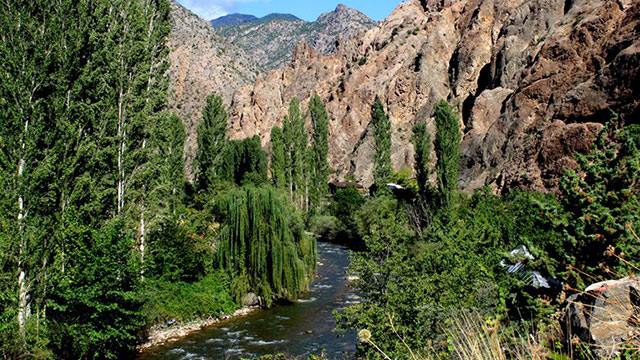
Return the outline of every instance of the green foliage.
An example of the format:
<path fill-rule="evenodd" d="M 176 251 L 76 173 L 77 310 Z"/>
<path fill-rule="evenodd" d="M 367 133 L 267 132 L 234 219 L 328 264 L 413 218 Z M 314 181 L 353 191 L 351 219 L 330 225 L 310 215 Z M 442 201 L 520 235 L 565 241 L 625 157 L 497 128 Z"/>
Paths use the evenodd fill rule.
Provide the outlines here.
<path fill-rule="evenodd" d="M 305 235 L 302 220 L 296 213 L 276 191 L 270 188 L 243 187 L 229 193 L 221 202 L 221 216 L 224 220 L 218 247 L 218 266 L 229 271 L 233 276 L 232 288 L 236 301 L 245 295 L 247 289 L 253 291 L 269 305 L 276 299 L 294 299 L 307 287 L 314 271 L 316 258 L 315 240 Z"/>
<path fill-rule="evenodd" d="M 339 220 L 339 224 L 337 238 L 339 241 L 348 244 L 354 245 L 359 238 L 356 225 L 355 214 L 366 201 L 354 185 L 349 187 L 337 189 L 330 204 L 330 214 Z"/>
<path fill-rule="evenodd" d="M 273 127 L 271 133 L 271 178 L 273 186 L 279 189 L 283 189 L 287 188 L 286 163 L 286 152 L 284 139 L 282 129 L 278 127 Z"/>
<path fill-rule="evenodd" d="M 147 324 L 152 325 L 175 319 L 180 322 L 185 322 L 207 317 L 215 317 L 231 313 L 239 307 L 231 295 L 228 277 L 224 272 L 215 272 L 194 283 L 172 282 L 161 280 L 151 280 L 145 281 L 142 292 L 145 299 L 144 312 Z"/>
<path fill-rule="evenodd" d="M 421 194 L 427 194 L 429 187 L 429 181 L 431 174 L 431 169 L 430 171 L 431 163 L 430 157 L 431 151 L 431 137 L 427 130 L 426 124 L 422 122 L 414 124 L 412 141 L 413 143 L 415 154 L 414 158 L 416 179 L 419 190 Z"/>
<path fill-rule="evenodd" d="M 381 188 L 385 187 L 392 174 L 391 157 L 391 124 L 387 115 L 384 110 L 383 105 L 380 98 L 376 97 L 371 113 L 371 122 L 374 133 L 375 152 L 374 165 L 374 180 L 380 189 Z"/>
<path fill-rule="evenodd" d="M 202 191 L 207 190 L 209 186 L 220 180 L 221 176 L 220 171 L 224 162 L 223 156 L 227 143 L 226 137 L 227 121 L 227 114 L 221 96 L 213 94 L 209 96 L 203 111 L 203 117 L 201 122 L 198 127 L 198 149 L 194 164 L 196 169 L 196 176 L 198 189 Z"/>
<path fill-rule="evenodd" d="M 138 276 L 130 248 L 131 240 L 125 237 L 122 221 L 113 221 L 102 228 L 84 233 L 89 241 L 86 245 L 78 244 L 64 272 L 55 277 L 47 315 L 49 323 L 51 347 L 58 357 L 65 358 L 82 358 L 87 357 L 118 358 L 134 352 L 145 323 L 142 311 L 142 301 L 137 292 Z"/>
<path fill-rule="evenodd" d="M 285 147 L 285 174 L 289 190 L 290 199 L 299 209 L 306 210 L 308 198 L 308 188 L 307 177 L 308 163 L 307 134 L 305 128 L 305 121 L 300 109 L 300 101 L 295 98 L 290 101 L 288 116 L 285 117 L 283 125 L 283 135 Z"/>
<path fill-rule="evenodd" d="M 578 168 L 568 172 L 561 182 L 562 208 L 564 215 L 555 219 L 555 223 L 566 236 L 562 251 L 564 264 L 572 266 L 566 269 L 565 279 L 574 286 L 585 287 L 592 279 L 584 279 L 584 274 L 605 279 L 614 274 L 619 277 L 638 271 L 634 265 L 640 260 L 640 249 L 638 245 L 640 229 L 640 186 L 638 182 L 640 175 L 640 127 L 636 125 L 617 129 L 613 128 L 615 122 L 610 124 L 601 134 L 594 149 L 589 154 L 577 156 Z"/>
<path fill-rule="evenodd" d="M 223 179 L 229 182 L 239 185 L 250 183 L 258 185 L 267 182 L 267 156 L 262 148 L 259 136 L 254 137 L 242 140 L 227 141 L 224 151 Z"/>
<path fill-rule="evenodd" d="M 460 160 L 460 144 L 461 140 L 460 127 L 460 122 L 458 117 L 446 101 L 440 101 L 436 106 L 434 110 L 436 129 L 435 149 L 437 157 L 436 170 L 437 170 L 439 197 L 440 195 L 441 206 L 451 211 L 455 205 L 458 189 L 458 183 Z"/>
<path fill-rule="evenodd" d="M 310 218 L 309 223 L 309 231 L 316 235 L 320 240 L 325 241 L 335 241 L 339 240 L 338 237 L 340 225 L 340 221 L 336 217 L 328 215 L 317 215 Z"/>
<path fill-rule="evenodd" d="M 170 281 L 194 281 L 205 275 L 206 259 L 214 256 L 207 241 L 198 234 L 189 233 L 189 229 L 175 217 L 169 217 L 153 231 L 149 233 L 149 259 L 145 264 L 145 276 Z"/>
<path fill-rule="evenodd" d="M 369 329 L 382 349 L 392 357 L 404 357 L 407 350 L 400 337 L 415 351 L 430 349 L 442 354 L 448 351 L 447 325 L 461 310 L 471 310 L 489 319 L 495 318 L 516 323 L 523 318 L 533 324 L 549 315 L 552 308 L 546 299 L 528 295 L 525 289 L 527 284 L 518 277 L 507 274 L 500 264 L 510 250 L 519 245 L 526 245 L 537 259 L 531 266 L 545 273 L 545 268 L 554 265 L 546 250 L 559 239 L 542 226 L 546 221 L 540 214 L 540 208 L 537 204 L 550 203 L 546 197 L 525 193 L 516 193 L 504 199 L 483 191 L 461 202 L 458 218 L 454 222 L 448 221 L 446 211 L 440 211 L 421 239 L 414 235 L 403 208 L 396 200 L 384 197 L 368 202 L 358 214 L 358 228 L 365 242 L 366 251 L 354 254 L 350 272 L 359 276 L 354 285 L 366 300 L 338 315 L 343 328 Z M 362 343 L 359 350 L 369 358 L 379 358 L 378 352 Z"/>
<path fill-rule="evenodd" d="M 309 105 L 309 110 L 313 131 L 312 155 L 309 166 L 311 169 L 309 176 L 311 180 L 310 209 L 315 212 L 322 210 L 323 203 L 328 193 L 329 168 L 328 159 L 328 138 L 329 134 L 328 127 L 328 115 L 322 101 L 318 95 L 314 95 L 311 99 Z"/>

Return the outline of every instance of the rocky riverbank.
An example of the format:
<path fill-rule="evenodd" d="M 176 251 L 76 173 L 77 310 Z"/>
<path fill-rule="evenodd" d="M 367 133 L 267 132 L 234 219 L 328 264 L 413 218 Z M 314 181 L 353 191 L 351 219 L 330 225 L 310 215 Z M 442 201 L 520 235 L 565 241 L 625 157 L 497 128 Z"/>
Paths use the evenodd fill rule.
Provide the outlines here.
<path fill-rule="evenodd" d="M 233 314 L 221 316 L 222 317 L 216 318 L 210 317 L 206 319 L 202 319 L 180 324 L 180 323 L 167 327 L 160 325 L 155 326 L 150 329 L 147 341 L 138 347 L 138 352 L 143 352 L 151 348 L 178 340 L 193 333 L 214 325 L 222 321 L 233 318 L 245 316 L 259 309 L 258 305 L 249 307 L 244 307 L 235 311 Z"/>

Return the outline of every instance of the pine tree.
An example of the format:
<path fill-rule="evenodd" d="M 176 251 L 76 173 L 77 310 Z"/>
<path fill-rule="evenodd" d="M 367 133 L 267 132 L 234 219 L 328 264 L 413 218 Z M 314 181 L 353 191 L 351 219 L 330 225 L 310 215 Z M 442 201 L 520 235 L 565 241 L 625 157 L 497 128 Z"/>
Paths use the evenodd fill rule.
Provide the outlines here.
<path fill-rule="evenodd" d="M 313 130 L 313 138 L 311 162 L 311 168 L 312 170 L 310 174 L 312 187 L 310 203 L 310 207 L 312 211 L 319 211 L 323 201 L 326 197 L 328 192 L 329 164 L 328 163 L 328 115 L 324 105 L 318 95 L 314 95 L 310 100 L 309 109 Z"/>
<path fill-rule="evenodd" d="M 427 193 L 429 186 L 430 171 L 431 137 L 427 130 L 426 124 L 422 122 L 414 124 L 412 141 L 414 146 L 415 156 L 415 171 L 419 190 L 422 195 Z"/>
<path fill-rule="evenodd" d="M 383 105 L 379 97 L 376 97 L 371 113 L 372 119 L 371 121 L 374 133 L 375 152 L 374 167 L 374 182 L 379 188 L 383 188 L 392 176 L 391 155 L 391 125 L 388 117 L 384 110 Z"/>
<path fill-rule="evenodd" d="M 278 127 L 273 127 L 271 133 L 271 177 L 273 185 L 278 189 L 284 189 L 287 187 L 286 170 L 286 159 L 284 138 L 282 129 Z"/>
<path fill-rule="evenodd" d="M 436 166 L 438 181 L 438 188 L 441 204 L 445 208 L 451 210 L 455 203 L 457 192 L 459 172 L 461 135 L 460 132 L 460 122 L 454 111 L 446 101 L 440 101 L 436 106 L 434 111 L 436 124 L 436 130 L 435 149 L 437 157 L 437 162 Z"/>
<path fill-rule="evenodd" d="M 221 177 L 220 170 L 223 165 L 222 158 L 225 151 L 227 122 L 227 113 L 224 107 L 222 98 L 217 95 L 210 95 L 203 111 L 203 118 L 198 128 L 198 149 L 195 161 L 196 170 L 197 186 L 200 191 L 205 191 Z"/>

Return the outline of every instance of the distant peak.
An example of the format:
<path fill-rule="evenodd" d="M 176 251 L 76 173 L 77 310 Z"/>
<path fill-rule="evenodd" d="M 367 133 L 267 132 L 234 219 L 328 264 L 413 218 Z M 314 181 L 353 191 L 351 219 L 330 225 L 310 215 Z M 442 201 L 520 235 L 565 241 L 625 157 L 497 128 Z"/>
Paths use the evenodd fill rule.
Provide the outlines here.
<path fill-rule="evenodd" d="M 347 11 L 350 9 L 347 6 L 341 3 L 339 4 L 338 4 L 335 10 L 337 12 L 342 12 Z"/>

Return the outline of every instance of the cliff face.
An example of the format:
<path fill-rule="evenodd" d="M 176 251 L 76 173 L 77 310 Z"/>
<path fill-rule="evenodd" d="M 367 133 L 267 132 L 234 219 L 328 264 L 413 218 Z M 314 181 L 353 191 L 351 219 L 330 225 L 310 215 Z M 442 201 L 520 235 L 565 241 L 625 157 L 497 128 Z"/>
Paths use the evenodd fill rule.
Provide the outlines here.
<path fill-rule="evenodd" d="M 359 11 L 340 4 L 334 11 L 321 15 L 315 22 L 308 22 L 287 14 L 274 14 L 258 19 L 230 26 L 220 26 L 215 30 L 228 41 L 241 48 L 265 69 L 273 69 L 281 67 L 291 61 L 293 50 L 298 43 L 305 42 L 322 54 L 328 54 L 335 50 L 335 44 L 338 39 L 344 39 L 354 36 L 375 26 L 375 22 Z M 220 23 L 217 19 L 211 23 Z"/>
<path fill-rule="evenodd" d="M 351 40 L 339 42 L 335 52 L 325 57 L 305 44 L 297 47 L 290 65 L 259 77 L 254 84 L 243 87 L 233 96 L 231 136 L 240 138 L 259 134 L 267 146 L 271 127 L 281 124 L 291 97 L 299 97 L 305 105 L 312 94 L 317 93 L 324 99 L 332 119 L 330 123 L 330 162 L 338 179 L 352 174 L 366 185 L 372 183 L 373 151 L 370 123 L 370 107 L 377 94 L 386 102 L 392 123 L 393 162 L 396 169 L 412 166 L 411 127 L 417 121 L 426 120 L 431 131 L 435 130 L 430 116 L 436 102 L 444 98 L 457 107 L 462 115 L 461 129 L 464 133 L 461 185 L 468 190 L 491 184 L 498 189 L 518 187 L 540 190 L 553 190 L 563 169 L 574 165 L 572 154 L 586 151 L 613 109 L 627 122 L 637 121 L 640 107 L 640 0 L 410 0 L 398 6 L 391 16 L 374 28 Z"/>
<path fill-rule="evenodd" d="M 207 96 L 213 92 L 220 93 L 229 104 L 233 93 L 243 85 L 253 83 L 260 72 L 259 68 L 242 50 L 227 42 L 213 31 L 210 24 L 173 1 L 171 15 L 173 26 L 168 41 L 170 67 L 169 71 L 170 85 L 168 102 L 170 107 L 183 119 L 187 132 L 187 138 L 185 151 L 187 155 L 187 175 L 191 174 L 190 166 L 195 152 L 197 136 L 196 131 Z"/>

